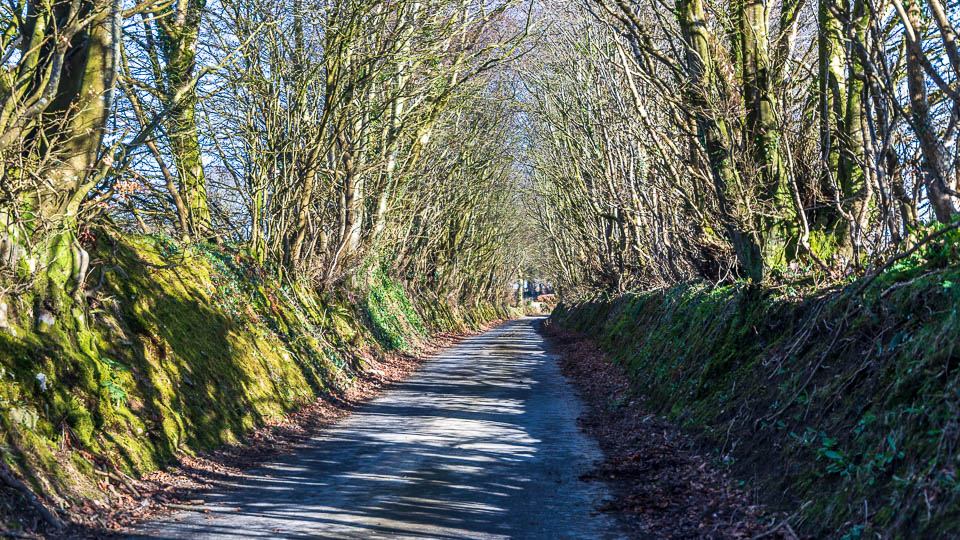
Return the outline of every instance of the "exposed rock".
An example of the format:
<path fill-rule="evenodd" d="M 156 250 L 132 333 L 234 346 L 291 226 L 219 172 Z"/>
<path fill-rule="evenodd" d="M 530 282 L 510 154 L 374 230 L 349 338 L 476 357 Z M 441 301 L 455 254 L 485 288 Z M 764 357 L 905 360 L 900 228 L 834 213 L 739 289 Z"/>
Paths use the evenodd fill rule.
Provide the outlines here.
<path fill-rule="evenodd" d="M 45 331 L 51 327 L 57 322 L 53 314 L 49 311 L 45 309 L 40 309 L 37 313 L 36 319 L 38 328 L 41 331 Z"/>

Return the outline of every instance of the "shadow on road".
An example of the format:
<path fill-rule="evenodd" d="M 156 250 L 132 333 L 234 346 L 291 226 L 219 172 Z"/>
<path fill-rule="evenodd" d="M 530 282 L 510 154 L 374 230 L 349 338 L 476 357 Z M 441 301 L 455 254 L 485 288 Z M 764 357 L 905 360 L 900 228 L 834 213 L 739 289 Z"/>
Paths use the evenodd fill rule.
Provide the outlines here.
<path fill-rule="evenodd" d="M 250 538 L 255 537 L 408 538 L 593 538 L 618 537 L 613 520 L 595 510 L 605 495 L 603 486 L 578 480 L 600 456 L 595 444 L 582 436 L 575 425 L 580 406 L 532 327 L 536 319 L 513 321 L 437 356 L 413 378 L 374 401 L 337 426 L 322 433 L 299 452 L 251 473 L 239 489 L 207 493 L 205 507 L 209 513 L 196 512 L 146 526 L 135 538 Z"/>

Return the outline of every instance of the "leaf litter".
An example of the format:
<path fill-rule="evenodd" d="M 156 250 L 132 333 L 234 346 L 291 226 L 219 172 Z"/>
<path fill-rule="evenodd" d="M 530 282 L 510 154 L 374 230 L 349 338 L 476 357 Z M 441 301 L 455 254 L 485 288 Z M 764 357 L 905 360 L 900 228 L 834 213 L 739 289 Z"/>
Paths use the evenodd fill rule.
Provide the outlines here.
<path fill-rule="evenodd" d="M 641 394 L 633 387 L 626 372 L 606 359 L 595 343 L 587 337 L 548 323 L 543 331 L 556 349 L 563 374 L 573 383 L 585 405 L 585 414 L 578 420 L 582 429 L 598 441 L 604 456 L 603 461 L 581 479 L 588 481 L 603 481 L 610 487 L 613 497 L 598 510 L 615 515 L 637 538 L 692 539 L 750 539 L 754 538 L 791 539 L 799 538 L 783 514 L 770 512 L 751 494 L 744 482 L 739 485 L 706 455 L 693 438 L 662 417 L 651 414 L 644 409 Z"/>

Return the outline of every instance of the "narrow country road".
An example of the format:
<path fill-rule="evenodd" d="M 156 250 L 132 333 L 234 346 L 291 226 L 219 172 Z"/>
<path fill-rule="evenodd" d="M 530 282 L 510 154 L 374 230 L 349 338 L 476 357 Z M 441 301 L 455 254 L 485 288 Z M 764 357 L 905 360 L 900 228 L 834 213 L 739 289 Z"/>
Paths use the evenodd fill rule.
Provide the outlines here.
<path fill-rule="evenodd" d="M 622 538 L 615 520 L 596 509 L 607 495 L 604 485 L 579 479 L 601 455 L 597 445 L 576 428 L 581 404 L 533 327 L 538 319 L 529 318 L 510 322 L 484 334 L 469 338 L 431 360 L 407 381 L 379 397 L 341 423 L 322 432 L 302 450 L 250 473 L 237 489 L 205 495 L 210 514 L 192 512 L 145 526 L 137 538 L 534 538 Z"/>

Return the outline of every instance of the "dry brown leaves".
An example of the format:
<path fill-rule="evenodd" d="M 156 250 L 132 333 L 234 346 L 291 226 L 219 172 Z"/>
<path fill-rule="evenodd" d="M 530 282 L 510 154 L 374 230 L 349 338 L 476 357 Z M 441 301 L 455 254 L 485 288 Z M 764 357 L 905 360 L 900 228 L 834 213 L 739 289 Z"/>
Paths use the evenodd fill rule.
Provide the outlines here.
<path fill-rule="evenodd" d="M 780 518 L 765 512 L 744 489 L 738 488 L 707 458 L 697 453 L 694 441 L 666 420 L 645 411 L 637 392 L 631 392 L 631 383 L 624 370 L 608 362 L 596 345 L 586 338 L 549 324 L 544 331 L 558 349 L 563 373 L 574 383 L 588 410 L 580 420 L 581 427 L 598 441 L 604 453 L 605 460 L 584 479 L 605 480 L 611 487 L 615 497 L 603 510 L 617 515 L 637 536 L 674 539 L 703 538 L 794 538 L 788 525 L 778 528 L 769 523 Z"/>

